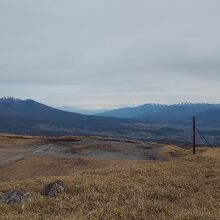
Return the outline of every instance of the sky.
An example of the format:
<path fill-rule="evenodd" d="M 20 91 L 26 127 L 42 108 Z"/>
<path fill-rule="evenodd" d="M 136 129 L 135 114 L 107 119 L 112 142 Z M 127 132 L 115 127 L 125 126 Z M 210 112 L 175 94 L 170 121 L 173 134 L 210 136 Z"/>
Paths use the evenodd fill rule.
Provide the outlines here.
<path fill-rule="evenodd" d="M 73 107 L 83 109 L 108 109 L 150 103 L 164 103 L 171 104 L 185 101 L 219 103 L 220 97 L 220 0 L 214 0 L 87 0 L 0 0 L 0 96 L 11 96 L 22 99 L 33 99 L 52 106 L 67 107 Z"/>

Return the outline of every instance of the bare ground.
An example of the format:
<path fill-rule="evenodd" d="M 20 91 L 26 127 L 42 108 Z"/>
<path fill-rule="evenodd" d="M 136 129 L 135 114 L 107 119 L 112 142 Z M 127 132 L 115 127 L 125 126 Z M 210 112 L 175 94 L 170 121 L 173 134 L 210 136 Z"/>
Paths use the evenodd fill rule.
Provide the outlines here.
<path fill-rule="evenodd" d="M 165 145 L 154 143 L 147 143 L 134 141 L 122 140 L 104 139 L 96 137 L 64 137 L 56 138 L 34 137 L 25 136 L 5 135 L 1 134 L 0 137 L 0 167 L 5 166 L 29 156 L 51 157 L 52 156 L 56 157 L 75 158 L 81 157 L 86 158 L 102 158 L 115 159 L 138 160 L 158 160 L 163 161 L 168 159 L 173 156 L 174 156 L 183 151 L 183 149 L 169 145 Z"/>

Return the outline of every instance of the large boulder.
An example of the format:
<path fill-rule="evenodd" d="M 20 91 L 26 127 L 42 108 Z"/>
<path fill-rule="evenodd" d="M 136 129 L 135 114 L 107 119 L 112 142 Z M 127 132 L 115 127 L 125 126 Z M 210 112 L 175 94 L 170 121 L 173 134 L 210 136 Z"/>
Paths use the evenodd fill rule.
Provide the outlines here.
<path fill-rule="evenodd" d="M 63 181 L 57 180 L 59 181 L 52 182 L 45 186 L 43 190 L 42 191 L 43 195 L 50 197 L 55 197 L 62 193 L 63 193 L 67 190 L 66 189 L 65 185 Z"/>
<path fill-rule="evenodd" d="M 14 189 L 12 190 L 11 190 L 5 193 L 0 199 L 0 204 L 6 204 L 21 203 L 26 201 L 30 199 L 31 195 L 31 192 L 27 191 L 23 189 Z"/>

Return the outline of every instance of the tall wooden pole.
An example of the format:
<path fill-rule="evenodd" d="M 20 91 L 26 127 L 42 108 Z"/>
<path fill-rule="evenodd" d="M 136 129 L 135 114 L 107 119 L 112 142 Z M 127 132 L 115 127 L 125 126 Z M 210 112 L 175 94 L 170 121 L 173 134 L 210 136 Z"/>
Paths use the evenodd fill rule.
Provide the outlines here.
<path fill-rule="evenodd" d="M 193 153 L 195 156 L 196 152 L 196 119 L 194 115 L 193 120 Z"/>

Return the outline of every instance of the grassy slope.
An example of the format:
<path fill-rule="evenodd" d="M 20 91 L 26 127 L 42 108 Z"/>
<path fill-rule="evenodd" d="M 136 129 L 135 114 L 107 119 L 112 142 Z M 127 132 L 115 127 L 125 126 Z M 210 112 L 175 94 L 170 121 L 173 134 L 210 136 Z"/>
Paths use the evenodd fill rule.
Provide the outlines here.
<path fill-rule="evenodd" d="M 136 161 L 106 160 L 93 160 L 28 158 L 22 161 L 17 162 L 16 167 L 12 166 L 6 169 L 0 170 L 0 179 L 4 181 L 0 183 L 0 194 L 14 187 L 24 187 L 33 191 L 33 197 L 30 202 L 23 205 L 0 205 L 0 219 L 111 219 L 219 219 L 220 213 L 220 157 L 219 150 L 214 152 L 210 150 L 194 157 L 189 156 L 173 161 L 161 163 L 156 163 Z M 47 183 L 60 178 L 66 182 L 68 189 L 68 193 L 55 199 L 46 198 L 40 195 L 41 188 Z M 11 177 L 7 180 L 7 174 Z M 21 179 L 9 182 L 10 180 Z"/>

